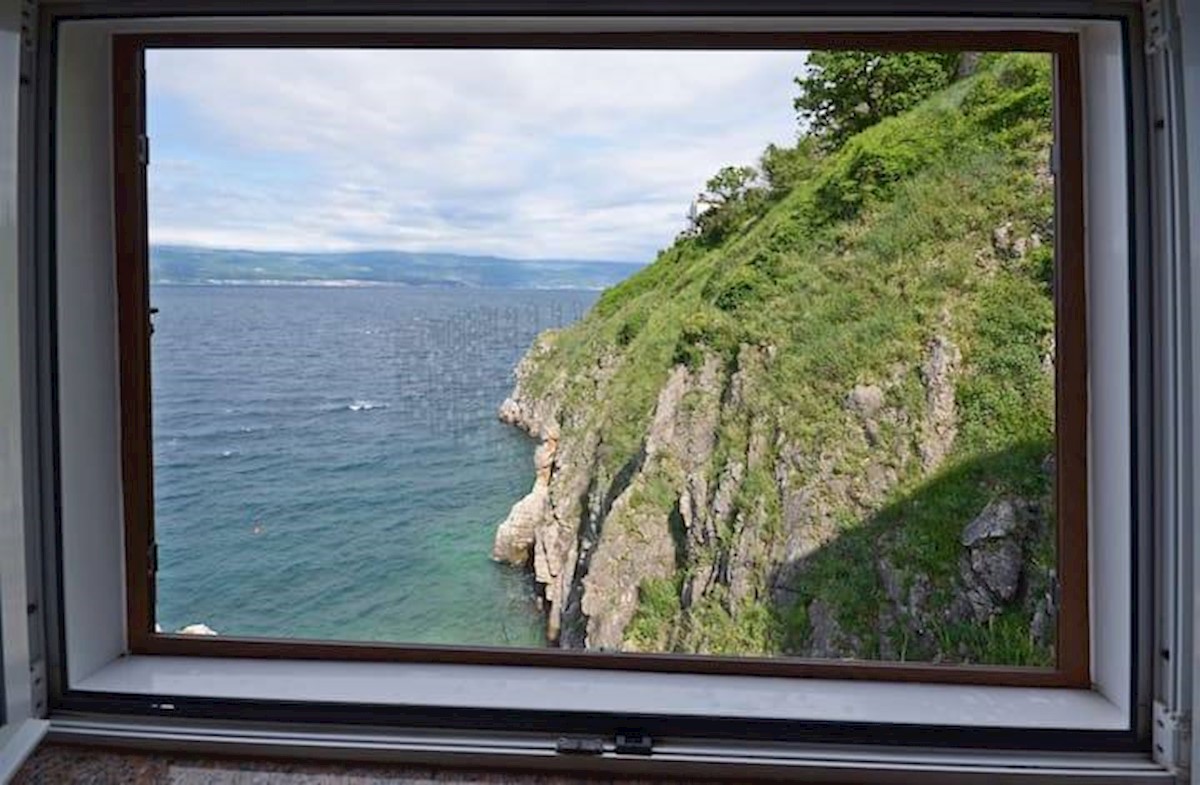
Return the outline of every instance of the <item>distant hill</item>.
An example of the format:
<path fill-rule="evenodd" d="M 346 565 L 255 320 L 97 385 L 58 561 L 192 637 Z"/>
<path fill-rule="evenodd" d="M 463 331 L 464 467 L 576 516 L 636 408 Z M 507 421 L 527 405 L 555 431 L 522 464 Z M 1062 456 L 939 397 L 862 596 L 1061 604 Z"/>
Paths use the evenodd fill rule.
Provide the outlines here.
<path fill-rule="evenodd" d="M 393 251 L 334 253 L 267 252 L 175 246 L 152 246 L 151 251 L 151 282 L 158 284 L 292 284 L 330 285 L 345 282 L 418 286 L 448 286 L 551 289 L 603 289 L 625 279 L 643 267 L 640 263 L 572 260 L 518 260 L 499 257 Z"/>

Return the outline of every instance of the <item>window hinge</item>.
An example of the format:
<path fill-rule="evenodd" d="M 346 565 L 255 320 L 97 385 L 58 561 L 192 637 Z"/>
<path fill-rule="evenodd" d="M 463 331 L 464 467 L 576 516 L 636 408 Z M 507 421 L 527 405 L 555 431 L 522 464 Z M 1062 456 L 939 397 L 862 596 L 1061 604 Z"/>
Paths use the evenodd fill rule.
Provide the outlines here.
<path fill-rule="evenodd" d="M 148 571 L 151 576 L 156 574 L 158 567 L 158 548 L 157 543 L 151 543 L 148 549 L 147 559 L 148 565 Z"/>
<path fill-rule="evenodd" d="M 1172 32 L 1173 17 L 1170 0 L 1144 0 L 1143 7 L 1144 11 L 1145 29 L 1144 35 L 1146 53 L 1152 55 L 1160 53 L 1169 46 Z"/>
<path fill-rule="evenodd" d="M 37 0 L 23 0 L 20 5 L 20 46 L 19 83 L 24 86 L 32 85 L 36 50 Z"/>
<path fill-rule="evenodd" d="M 30 672 L 30 682 L 32 694 L 33 712 L 35 717 L 42 717 L 46 716 L 47 698 L 46 672 L 44 660 L 39 658 L 31 661 L 29 666 Z"/>
<path fill-rule="evenodd" d="M 145 135 L 139 135 L 137 140 L 138 150 L 138 161 L 143 166 L 148 166 L 149 162 L 149 138 Z"/>
<path fill-rule="evenodd" d="M 1156 701 L 1153 707 L 1154 714 L 1152 728 L 1153 756 L 1156 762 L 1174 773 L 1179 773 L 1185 762 L 1184 754 L 1190 742 L 1190 718 L 1188 714 L 1169 710 L 1163 703 Z"/>

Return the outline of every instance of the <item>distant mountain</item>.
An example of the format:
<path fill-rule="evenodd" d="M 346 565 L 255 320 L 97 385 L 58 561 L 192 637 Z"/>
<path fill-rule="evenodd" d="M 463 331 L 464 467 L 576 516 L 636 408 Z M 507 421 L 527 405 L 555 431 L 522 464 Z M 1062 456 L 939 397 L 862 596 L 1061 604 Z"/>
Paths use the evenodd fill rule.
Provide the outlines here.
<path fill-rule="evenodd" d="M 157 284 L 291 284 L 330 285 L 358 283 L 391 285 L 563 289 L 604 289 L 628 277 L 644 266 L 640 263 L 572 260 L 519 260 L 500 257 L 393 251 L 334 253 L 303 253 L 213 249 L 177 246 L 152 246 L 150 255 L 151 281 Z"/>

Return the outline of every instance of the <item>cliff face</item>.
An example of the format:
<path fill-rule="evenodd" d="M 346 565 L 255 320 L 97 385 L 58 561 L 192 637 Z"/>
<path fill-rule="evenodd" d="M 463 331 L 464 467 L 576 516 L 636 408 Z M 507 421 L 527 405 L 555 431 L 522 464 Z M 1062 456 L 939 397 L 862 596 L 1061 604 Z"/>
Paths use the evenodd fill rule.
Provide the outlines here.
<path fill-rule="evenodd" d="M 817 163 L 814 175 L 773 201 L 737 233 L 716 243 L 683 237 L 647 269 L 607 292 L 580 324 L 541 335 L 517 368 L 514 392 L 500 407 L 500 417 L 538 439 L 534 485 L 498 528 L 493 557 L 532 569 L 546 613 L 548 637 L 562 647 L 1042 664 L 1053 652 L 1052 421 L 1052 310 L 1046 270 L 1052 236 L 1051 183 L 1041 163 L 1049 137 L 1046 69 L 1032 59 L 1007 58 L 905 115 L 886 120 Z"/>

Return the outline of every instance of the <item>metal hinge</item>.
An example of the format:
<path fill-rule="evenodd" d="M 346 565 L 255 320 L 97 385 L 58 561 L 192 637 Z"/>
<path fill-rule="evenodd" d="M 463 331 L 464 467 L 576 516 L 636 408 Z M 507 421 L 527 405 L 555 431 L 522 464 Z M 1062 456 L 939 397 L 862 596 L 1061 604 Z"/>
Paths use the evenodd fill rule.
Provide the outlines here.
<path fill-rule="evenodd" d="M 158 548 L 157 543 L 151 543 L 148 549 L 147 559 L 148 565 L 148 572 L 152 575 L 156 574 L 158 567 Z"/>
<path fill-rule="evenodd" d="M 23 0 L 20 6 L 20 44 L 19 77 L 20 85 L 32 85 L 36 47 L 37 7 L 36 0 Z"/>
<path fill-rule="evenodd" d="M 139 135 L 137 140 L 138 152 L 138 161 L 143 166 L 148 166 L 149 162 L 150 149 L 149 148 L 149 138 L 145 135 Z"/>
<path fill-rule="evenodd" d="M 1178 773 L 1185 762 L 1183 756 L 1190 742 L 1190 716 L 1185 713 L 1170 711 L 1162 702 L 1156 701 L 1153 707 L 1152 739 L 1154 760 L 1173 773 Z"/>
<path fill-rule="evenodd" d="M 30 662 L 30 683 L 32 695 L 33 713 L 35 717 L 45 717 L 47 710 L 47 685 L 45 664 L 43 659 L 37 659 Z"/>
<path fill-rule="evenodd" d="M 1145 27 L 1145 52 L 1150 55 L 1157 54 L 1164 50 L 1170 43 L 1174 19 L 1169 0 L 1144 0 L 1143 4 Z"/>

